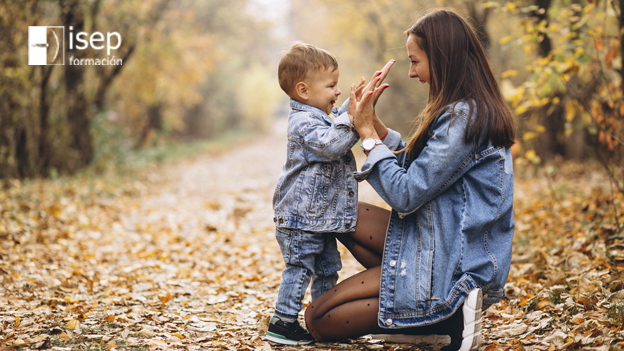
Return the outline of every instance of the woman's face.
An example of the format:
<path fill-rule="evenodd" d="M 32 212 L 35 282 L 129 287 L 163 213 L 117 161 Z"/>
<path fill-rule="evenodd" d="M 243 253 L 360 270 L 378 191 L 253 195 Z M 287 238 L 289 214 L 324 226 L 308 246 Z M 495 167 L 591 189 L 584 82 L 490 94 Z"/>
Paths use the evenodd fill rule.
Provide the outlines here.
<path fill-rule="evenodd" d="M 417 36 L 410 34 L 407 40 L 407 48 L 408 56 L 411 62 L 409 72 L 409 78 L 418 78 L 421 83 L 425 83 L 430 84 L 429 62 L 426 54 L 421 48 L 418 43 Z"/>

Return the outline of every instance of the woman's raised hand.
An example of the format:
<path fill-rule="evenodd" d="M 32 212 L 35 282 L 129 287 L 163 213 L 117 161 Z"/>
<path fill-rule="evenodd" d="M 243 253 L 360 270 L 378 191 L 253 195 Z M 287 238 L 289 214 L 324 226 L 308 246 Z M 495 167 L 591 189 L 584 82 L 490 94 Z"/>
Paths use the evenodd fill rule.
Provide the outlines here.
<path fill-rule="evenodd" d="M 387 129 L 377 116 L 374 109 L 380 95 L 389 85 L 382 83 L 391 68 L 396 61 L 392 59 L 388 61 L 384 67 L 380 71 L 376 71 L 368 84 L 364 87 L 365 79 L 363 76 L 357 86 L 352 83 L 348 112 L 351 122 L 355 127 L 362 139 L 369 137 L 380 138 L 377 136 L 387 134 Z M 366 102 L 371 104 L 371 106 L 359 107 L 364 95 L 370 95 Z M 357 111 L 366 115 L 363 115 L 364 120 L 357 122 Z M 371 125 L 376 133 L 370 136 L 366 131 Z"/>
<path fill-rule="evenodd" d="M 391 58 L 386 64 L 380 71 L 376 71 L 366 87 L 362 91 L 362 93 L 373 91 L 375 88 L 379 88 L 383 82 L 392 66 L 397 61 Z M 380 78 L 375 82 L 374 83 L 375 78 Z M 374 104 L 378 101 L 375 99 Z M 361 96 L 358 100 L 359 101 L 361 100 Z"/>
<path fill-rule="evenodd" d="M 383 84 L 370 91 L 363 92 L 360 100 L 355 107 L 355 116 L 354 125 L 356 130 L 360 136 L 361 139 L 370 138 L 378 139 L 379 137 L 375 127 L 375 119 L 377 119 L 375 114 L 374 105 L 385 89 L 390 86 L 387 84 Z M 377 86 L 382 77 L 377 76 L 370 81 L 369 85 Z M 350 96 L 352 100 L 356 100 L 356 93 L 355 86 L 352 84 L 351 94 Z"/>

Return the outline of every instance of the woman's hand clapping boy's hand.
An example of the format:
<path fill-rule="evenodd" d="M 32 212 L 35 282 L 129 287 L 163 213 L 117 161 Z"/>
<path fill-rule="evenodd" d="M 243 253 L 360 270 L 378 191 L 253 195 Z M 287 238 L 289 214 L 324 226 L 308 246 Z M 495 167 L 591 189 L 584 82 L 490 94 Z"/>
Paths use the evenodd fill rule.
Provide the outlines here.
<path fill-rule="evenodd" d="M 366 81 L 363 76 L 360 81 L 357 85 L 353 84 L 351 87 L 355 94 L 354 96 L 351 96 L 348 111 L 349 116 L 351 120 L 351 123 L 355 125 L 355 112 L 358 104 L 361 100 L 363 93 L 370 92 L 379 87 L 383 81 L 386 77 L 389 71 L 392 66 L 396 61 L 392 58 L 380 71 L 376 71 L 371 79 L 368 84 L 364 87 Z M 373 99 L 373 107 L 374 107 L 378 99 Z M 380 78 L 376 80 L 375 78 Z"/>

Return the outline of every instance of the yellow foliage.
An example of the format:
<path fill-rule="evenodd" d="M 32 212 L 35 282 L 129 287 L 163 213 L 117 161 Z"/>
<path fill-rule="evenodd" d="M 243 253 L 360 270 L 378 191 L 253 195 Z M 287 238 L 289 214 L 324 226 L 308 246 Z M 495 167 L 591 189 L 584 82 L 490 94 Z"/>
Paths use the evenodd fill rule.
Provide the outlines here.
<path fill-rule="evenodd" d="M 538 59 L 538 63 L 540 66 L 544 66 L 550 63 L 551 59 L 550 57 L 543 57 Z"/>
<path fill-rule="evenodd" d="M 516 115 L 519 115 L 525 113 L 528 109 L 525 105 L 521 105 L 517 107 L 516 107 L 514 111 Z"/>
<path fill-rule="evenodd" d="M 276 109 L 277 109 L 281 100 L 283 104 L 287 103 L 285 98 L 277 83 L 277 78 L 274 74 L 270 74 L 270 69 L 259 64 L 254 64 L 247 70 L 243 74 L 244 79 L 241 83 L 239 91 L 239 98 L 243 112 L 252 125 L 251 127 L 257 130 L 266 131 L 270 126 Z"/>
<path fill-rule="evenodd" d="M 576 101 L 572 100 L 566 105 L 566 120 L 569 122 L 571 122 L 574 118 L 576 116 L 576 112 L 577 106 Z"/>
<path fill-rule="evenodd" d="M 504 7 L 505 8 L 511 12 L 513 13 L 517 13 L 517 5 L 513 2 L 507 2 Z"/>
<path fill-rule="evenodd" d="M 527 141 L 536 137 L 537 135 L 536 133 L 532 132 L 525 132 L 523 136 L 523 140 Z"/>
<path fill-rule="evenodd" d="M 507 70 L 501 74 L 501 78 L 504 78 L 513 77 L 517 76 L 518 72 L 517 70 Z"/>
<path fill-rule="evenodd" d="M 523 49 L 525 53 L 528 53 L 534 50 L 535 50 L 536 46 L 535 44 L 527 44 L 529 45 L 525 45 Z"/>
<path fill-rule="evenodd" d="M 487 9 L 490 8 L 496 8 L 500 7 L 500 4 L 497 2 L 493 1 L 489 1 L 483 4 L 483 8 Z"/>

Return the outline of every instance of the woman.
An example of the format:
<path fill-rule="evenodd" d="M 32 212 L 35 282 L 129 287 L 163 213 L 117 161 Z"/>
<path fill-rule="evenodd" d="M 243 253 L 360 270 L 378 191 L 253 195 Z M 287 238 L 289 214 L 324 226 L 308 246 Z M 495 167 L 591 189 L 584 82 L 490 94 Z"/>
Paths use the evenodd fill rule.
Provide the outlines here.
<path fill-rule="evenodd" d="M 420 18 L 407 32 L 407 52 L 411 62 L 409 76 L 430 85 L 428 104 L 419 118 L 419 127 L 406 145 L 398 133 L 386 128 L 376 115 L 373 106 L 387 84 L 363 94 L 356 110 L 355 127 L 361 138 L 367 158 L 356 178 L 367 181 L 392 208 L 391 212 L 368 204 L 360 203 L 356 232 L 338 238 L 367 269 L 349 278 L 314 301 L 305 312 L 307 328 L 317 340 L 331 340 L 377 333 L 387 334 L 384 339 L 398 341 L 419 340 L 412 335 L 450 335 L 450 343 L 445 350 L 477 350 L 481 341 L 481 304 L 487 306 L 500 300 L 509 271 L 514 227 L 513 210 L 513 172 L 510 148 L 514 144 L 515 128 L 513 116 L 504 100 L 476 35 L 463 18 L 450 10 L 436 10 Z M 381 72 L 377 72 L 370 84 L 378 87 L 392 62 Z"/>

